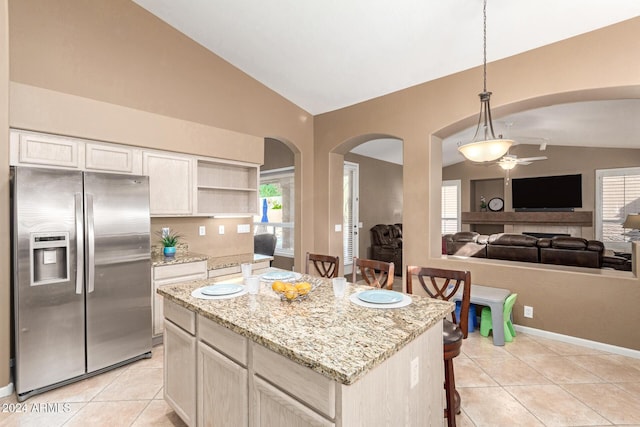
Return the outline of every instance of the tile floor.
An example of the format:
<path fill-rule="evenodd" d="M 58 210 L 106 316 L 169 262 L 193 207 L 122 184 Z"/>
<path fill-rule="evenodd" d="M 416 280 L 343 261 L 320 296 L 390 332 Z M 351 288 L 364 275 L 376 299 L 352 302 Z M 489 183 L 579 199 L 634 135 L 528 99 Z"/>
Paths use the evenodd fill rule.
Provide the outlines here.
<path fill-rule="evenodd" d="M 640 359 L 634 359 L 520 333 L 513 342 L 501 347 L 493 346 L 490 338 L 482 338 L 476 330 L 463 344 L 463 353 L 455 361 L 457 387 L 463 400 L 462 411 L 456 418 L 459 427 L 542 426 L 640 426 Z M 28 410 L 44 407 L 42 403 L 57 404 L 53 412 L 0 413 L 0 426 L 184 426 L 182 422 L 162 399 L 162 367 L 163 347 L 154 347 L 152 358 L 28 399 L 25 403 Z M 15 402 L 15 396 L 0 399 L 0 410 Z"/>

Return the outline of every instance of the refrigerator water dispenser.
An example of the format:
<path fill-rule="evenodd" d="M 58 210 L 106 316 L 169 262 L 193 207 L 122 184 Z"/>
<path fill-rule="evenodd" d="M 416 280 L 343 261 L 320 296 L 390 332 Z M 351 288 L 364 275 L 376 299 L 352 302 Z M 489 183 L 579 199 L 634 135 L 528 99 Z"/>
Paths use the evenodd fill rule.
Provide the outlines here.
<path fill-rule="evenodd" d="M 61 232 L 59 233 L 32 233 L 30 244 L 31 272 L 31 286 L 35 286 L 63 282 L 69 281 L 69 232 Z"/>

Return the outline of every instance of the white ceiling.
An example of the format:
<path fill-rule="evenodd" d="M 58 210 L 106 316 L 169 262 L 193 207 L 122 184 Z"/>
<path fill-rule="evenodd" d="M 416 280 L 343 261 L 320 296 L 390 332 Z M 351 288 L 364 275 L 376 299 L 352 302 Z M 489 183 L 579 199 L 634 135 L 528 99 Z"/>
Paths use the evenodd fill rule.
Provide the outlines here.
<path fill-rule="evenodd" d="M 284 97 L 314 115 L 338 109 L 482 64 L 482 0 L 322 0 L 132 0 L 136 3 Z M 489 62 L 516 54 L 640 15 L 640 0 L 489 0 L 487 8 L 487 58 Z M 638 144 L 639 101 L 628 104 L 559 105 L 493 120 L 497 132 L 509 137 L 547 140 L 550 144 L 583 145 L 590 140 L 601 146 L 606 142 L 617 144 Z M 353 151 L 402 164 L 401 142 L 392 140 L 361 145 Z M 443 151 L 444 165 L 461 161 L 456 149 L 457 141 L 471 141 L 473 129 L 446 139 Z M 600 126 L 615 121 L 616 126 Z M 486 85 L 491 88 L 491 75 Z"/>

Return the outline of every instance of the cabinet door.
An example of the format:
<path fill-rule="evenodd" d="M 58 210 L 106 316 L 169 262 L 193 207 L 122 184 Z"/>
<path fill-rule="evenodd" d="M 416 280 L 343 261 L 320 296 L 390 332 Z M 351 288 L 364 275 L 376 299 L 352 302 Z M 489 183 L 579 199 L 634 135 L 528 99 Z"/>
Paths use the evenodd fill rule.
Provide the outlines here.
<path fill-rule="evenodd" d="M 198 418 L 198 426 L 248 426 L 248 377 L 247 370 L 216 351 L 206 344 L 200 341 L 198 345 L 198 404 L 197 408 Z"/>
<path fill-rule="evenodd" d="M 58 166 L 68 168 L 79 168 L 79 149 L 80 143 L 73 139 L 32 133 L 12 132 L 11 139 L 12 151 L 17 151 L 16 164 L 34 164 L 52 166 Z"/>
<path fill-rule="evenodd" d="M 96 144 L 87 142 L 85 145 L 85 167 L 87 170 L 110 171 L 125 173 L 134 173 L 134 150 L 128 147 L 114 145 L 100 144 Z"/>
<path fill-rule="evenodd" d="M 196 426 L 196 338 L 169 321 L 165 321 L 164 350 L 164 399 L 188 426 Z"/>
<path fill-rule="evenodd" d="M 255 375 L 253 376 L 254 386 L 254 391 L 253 395 L 254 399 L 252 403 L 253 417 L 252 423 L 254 427 L 261 426 L 295 427 L 312 426 L 330 427 L 335 425 L 333 422 L 323 417 L 309 408 Z"/>
<path fill-rule="evenodd" d="M 149 176 L 150 190 L 150 215 L 188 215 L 192 213 L 192 196 L 193 192 L 192 181 L 192 159 L 188 157 L 174 156 L 152 152 L 143 152 L 143 174 Z"/>

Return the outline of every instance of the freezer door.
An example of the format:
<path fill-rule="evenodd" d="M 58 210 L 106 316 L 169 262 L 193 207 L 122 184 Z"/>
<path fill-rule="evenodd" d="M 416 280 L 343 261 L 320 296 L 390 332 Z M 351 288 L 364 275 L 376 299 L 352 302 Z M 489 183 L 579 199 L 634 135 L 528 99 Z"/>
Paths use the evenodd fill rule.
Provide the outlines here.
<path fill-rule="evenodd" d="M 83 265 L 82 261 L 77 261 L 78 252 L 81 258 L 83 240 L 77 238 L 78 233 L 82 234 L 83 222 L 82 174 L 78 172 L 29 168 L 16 168 L 12 170 L 13 266 L 13 283 L 16 362 L 16 392 L 21 394 L 81 375 L 85 372 Z"/>
<path fill-rule="evenodd" d="M 87 371 L 92 372 L 151 351 L 151 335 L 150 225 L 148 177 L 127 175 L 85 173 L 84 179 L 85 193 L 85 219 L 86 285 Z"/>

